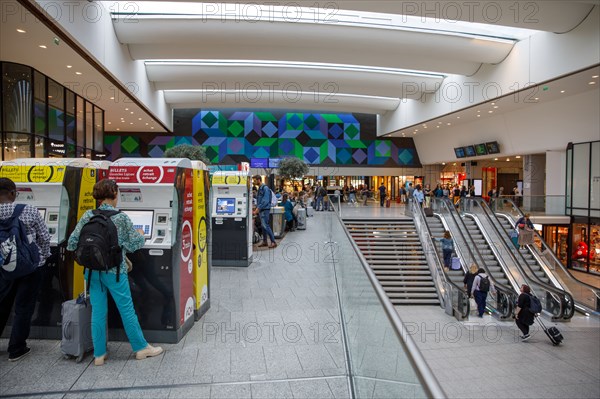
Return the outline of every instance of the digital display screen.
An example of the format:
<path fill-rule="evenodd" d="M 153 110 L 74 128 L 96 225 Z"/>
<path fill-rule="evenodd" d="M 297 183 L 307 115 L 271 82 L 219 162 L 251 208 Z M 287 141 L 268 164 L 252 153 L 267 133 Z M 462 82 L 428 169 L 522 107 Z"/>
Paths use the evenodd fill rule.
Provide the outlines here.
<path fill-rule="evenodd" d="M 269 168 L 278 168 L 281 160 L 280 158 L 269 158 L 268 163 L 269 164 Z"/>
<path fill-rule="evenodd" d="M 499 146 L 497 142 L 495 141 L 493 142 L 487 142 L 486 145 L 488 153 L 489 154 L 496 154 L 500 153 Z"/>
<path fill-rule="evenodd" d="M 216 213 L 219 214 L 233 214 L 235 211 L 235 198 L 217 198 Z"/>
<path fill-rule="evenodd" d="M 485 155 L 487 155 L 487 148 L 485 143 L 480 143 L 482 144 L 477 144 L 473 147 L 475 147 L 475 151 L 478 156 Z"/>
<path fill-rule="evenodd" d="M 463 147 L 457 147 L 459 148 L 454 148 L 455 154 L 457 158 L 464 158 L 466 155 Z"/>
<path fill-rule="evenodd" d="M 39 212 L 43 220 L 44 219 L 45 221 L 46 209 L 42 208 L 38 208 L 38 212 Z"/>
<path fill-rule="evenodd" d="M 122 210 L 122 212 L 126 214 L 131 219 L 134 229 L 143 231 L 144 237 L 146 238 L 150 238 L 152 234 L 153 222 L 153 211 L 145 210 Z"/>
<path fill-rule="evenodd" d="M 471 157 L 476 156 L 476 154 L 474 146 L 470 145 L 472 146 L 467 146 L 463 147 L 465 154 L 467 157 Z"/>
<path fill-rule="evenodd" d="M 251 158 L 250 162 L 250 166 L 253 168 L 268 168 L 269 166 L 269 159 L 267 158 Z"/>

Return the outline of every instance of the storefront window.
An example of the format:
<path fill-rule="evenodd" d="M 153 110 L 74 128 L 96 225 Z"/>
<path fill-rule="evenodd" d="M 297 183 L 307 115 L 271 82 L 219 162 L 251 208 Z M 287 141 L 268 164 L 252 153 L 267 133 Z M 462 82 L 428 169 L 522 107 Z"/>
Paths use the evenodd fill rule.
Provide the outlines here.
<path fill-rule="evenodd" d="M 46 76 L 36 71 L 34 71 L 34 112 L 35 118 L 34 122 L 35 128 L 35 133 L 39 135 L 46 136 L 47 134 L 46 127 L 47 129 L 46 97 Z"/>
<path fill-rule="evenodd" d="M 76 121 L 75 117 L 76 111 L 76 106 L 75 93 L 68 90 L 66 92 L 66 107 L 65 111 L 66 119 L 65 117 L 66 127 L 66 143 L 69 144 L 74 145 L 76 141 Z"/>
<path fill-rule="evenodd" d="M 85 147 L 85 107 L 83 98 L 76 96 L 76 125 L 77 139 L 76 144 L 80 147 Z"/>
<path fill-rule="evenodd" d="M 32 99 L 31 76 L 31 68 L 22 65 L 9 63 L 4 63 L 2 70 L 3 99 L 2 103 L 3 109 L 3 113 L 4 131 L 30 133 L 32 132 Z"/>
<path fill-rule="evenodd" d="M 35 139 L 34 146 L 34 157 L 38 158 L 42 158 L 46 156 L 45 153 L 45 145 L 47 141 L 47 139 L 43 137 L 39 136 L 35 136 L 34 141 Z"/>
<path fill-rule="evenodd" d="M 64 110 L 65 106 L 64 101 L 64 87 L 60 85 L 56 82 L 48 78 L 48 91 L 47 95 L 48 99 L 48 130 L 50 139 L 64 141 L 65 137 L 65 114 Z"/>
<path fill-rule="evenodd" d="M 5 133 L 4 138 L 4 160 L 6 161 L 13 160 L 19 158 L 26 158 L 30 157 L 31 152 L 30 145 L 30 141 L 32 136 L 27 134 L 9 133 Z"/>
<path fill-rule="evenodd" d="M 104 113 L 99 107 L 94 107 L 94 144 L 93 149 L 98 152 L 104 152 Z"/>
<path fill-rule="evenodd" d="M 93 133 L 94 129 L 93 120 L 93 104 L 87 101 L 85 103 L 85 149 L 93 149 Z"/>

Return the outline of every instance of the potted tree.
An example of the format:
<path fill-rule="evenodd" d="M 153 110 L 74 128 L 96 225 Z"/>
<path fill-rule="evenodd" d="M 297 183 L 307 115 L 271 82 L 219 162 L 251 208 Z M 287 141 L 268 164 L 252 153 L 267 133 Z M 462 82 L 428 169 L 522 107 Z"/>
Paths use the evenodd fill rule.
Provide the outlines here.
<path fill-rule="evenodd" d="M 188 144 L 181 144 L 172 147 L 168 149 L 164 152 L 164 157 L 169 158 L 187 158 L 191 160 L 195 160 L 204 162 L 207 166 L 211 163 L 206 154 L 205 148 L 201 146 L 196 146 Z"/>

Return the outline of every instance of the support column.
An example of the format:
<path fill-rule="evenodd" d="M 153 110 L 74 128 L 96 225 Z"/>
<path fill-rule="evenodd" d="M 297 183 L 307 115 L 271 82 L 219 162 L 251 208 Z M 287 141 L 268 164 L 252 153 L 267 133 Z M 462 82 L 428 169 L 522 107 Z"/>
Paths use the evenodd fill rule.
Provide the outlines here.
<path fill-rule="evenodd" d="M 566 150 L 559 150 L 555 151 L 546 151 L 546 214 L 561 215 L 565 215 L 565 197 L 566 175 Z"/>
<path fill-rule="evenodd" d="M 545 211 L 545 192 L 546 170 L 546 154 L 536 154 L 534 155 L 527 155 L 524 157 L 523 176 L 523 209 L 526 211 Z"/>

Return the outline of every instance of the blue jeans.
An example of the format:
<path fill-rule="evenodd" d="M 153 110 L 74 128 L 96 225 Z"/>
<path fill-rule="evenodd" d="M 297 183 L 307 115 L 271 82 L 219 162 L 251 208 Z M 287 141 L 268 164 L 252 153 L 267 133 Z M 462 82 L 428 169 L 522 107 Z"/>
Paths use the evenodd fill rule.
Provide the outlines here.
<path fill-rule="evenodd" d="M 323 196 L 318 196 L 316 197 L 315 206 L 315 211 L 318 211 L 323 209 Z"/>
<path fill-rule="evenodd" d="M 26 341 L 29 336 L 31 320 L 35 307 L 39 291 L 42 284 L 43 274 L 45 266 L 38 268 L 30 274 L 16 279 L 12 281 L 5 280 L 0 277 L 0 334 L 6 325 L 14 303 L 14 317 L 12 321 L 12 328 L 7 350 L 9 354 L 17 354 L 25 349 L 26 345 Z"/>
<path fill-rule="evenodd" d="M 275 238 L 272 230 L 269 223 L 270 209 L 266 209 L 264 210 L 260 210 L 259 213 L 261 224 L 263 231 L 263 242 L 267 244 L 267 236 L 270 238 L 272 243 L 276 243 Z"/>
<path fill-rule="evenodd" d="M 478 312 L 478 316 L 482 317 L 485 311 L 487 295 L 489 293 L 476 290 L 474 293 L 474 298 L 477 304 Z"/>
<path fill-rule="evenodd" d="M 451 268 L 452 258 L 453 249 L 443 249 L 443 256 L 444 266 L 448 268 Z"/>
<path fill-rule="evenodd" d="M 116 280 L 116 274 L 112 273 L 93 271 L 91 275 L 90 288 L 90 299 L 92 307 L 92 337 L 94 348 L 94 356 L 99 357 L 106 354 L 106 337 L 107 315 L 108 311 L 107 302 L 107 293 L 109 291 L 119 311 L 125 331 L 134 352 L 140 351 L 148 346 L 144 336 L 134 309 L 127 274 L 120 274 L 118 283 Z M 86 269 L 86 279 L 88 272 Z"/>

